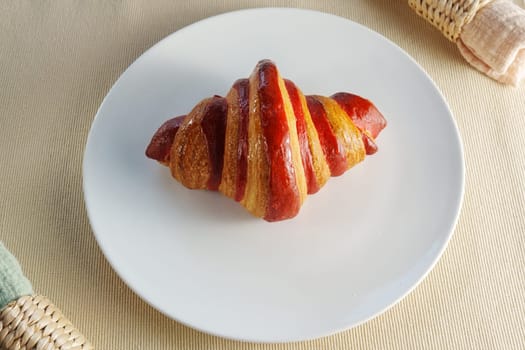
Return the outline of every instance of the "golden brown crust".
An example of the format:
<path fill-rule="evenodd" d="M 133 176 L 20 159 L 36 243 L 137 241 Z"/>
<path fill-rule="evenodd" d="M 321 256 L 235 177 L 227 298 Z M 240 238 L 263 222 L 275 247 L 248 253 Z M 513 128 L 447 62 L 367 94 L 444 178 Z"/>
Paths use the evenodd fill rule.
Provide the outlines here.
<path fill-rule="evenodd" d="M 202 120 L 204 110 L 211 100 L 211 97 L 200 102 L 188 115 L 179 129 L 175 137 L 170 156 L 170 166 L 172 176 L 185 186 L 191 189 L 205 189 L 210 175 L 210 168 L 208 151 L 206 139 L 200 124 Z"/>
<path fill-rule="evenodd" d="M 316 99 L 322 103 L 325 109 L 328 120 L 336 137 L 344 148 L 344 152 L 347 162 L 347 169 L 349 169 L 366 158 L 365 157 L 365 149 L 362 139 L 361 132 L 347 115 L 345 111 L 332 99 L 324 96 L 315 96 Z"/>
<path fill-rule="evenodd" d="M 244 207 L 254 215 L 258 217 L 264 217 L 268 201 L 269 168 L 266 147 L 266 143 L 263 134 L 259 116 L 261 107 L 257 93 L 259 84 L 256 74 L 252 74 L 250 79 L 248 140 L 248 167 L 246 187 L 244 197 L 241 203 Z"/>
<path fill-rule="evenodd" d="M 224 164 L 221 183 L 219 187 L 219 191 L 228 197 L 235 198 L 237 179 L 237 165 L 238 145 L 240 113 L 240 105 L 237 103 L 239 96 L 237 89 L 232 88 L 226 97 L 228 104 L 228 111 L 226 127 L 225 147 L 224 154 Z"/>
<path fill-rule="evenodd" d="M 309 110 L 307 106 L 306 99 L 303 93 L 299 89 L 299 96 L 303 110 L 310 151 L 312 158 L 314 172 L 316 177 L 317 183 L 319 189 L 325 184 L 330 177 L 330 170 L 322 150 L 318 134 L 316 129 L 313 123 L 311 115 Z"/>

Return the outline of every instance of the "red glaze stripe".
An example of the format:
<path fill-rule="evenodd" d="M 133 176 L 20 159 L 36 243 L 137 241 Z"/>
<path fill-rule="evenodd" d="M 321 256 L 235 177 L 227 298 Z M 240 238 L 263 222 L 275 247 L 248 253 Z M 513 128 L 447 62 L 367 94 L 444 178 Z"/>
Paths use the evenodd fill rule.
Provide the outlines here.
<path fill-rule="evenodd" d="M 260 61 L 256 72 L 259 83 L 258 95 L 260 102 L 260 115 L 261 125 L 266 142 L 268 162 L 270 167 L 268 204 L 264 219 L 268 221 L 277 221 L 295 216 L 300 206 L 300 201 L 292 157 L 289 129 L 281 93 L 279 87 L 278 72 L 276 66 L 270 61 Z"/>
<path fill-rule="evenodd" d="M 344 153 L 344 147 L 339 142 L 332 130 L 331 126 L 327 118 L 326 112 L 322 103 L 313 96 L 306 96 L 307 105 L 318 134 L 321 146 L 327 162 L 329 166 L 332 176 L 336 176 L 340 175 L 348 169 L 346 157 Z"/>
<path fill-rule="evenodd" d="M 387 124 L 386 120 L 373 104 L 368 100 L 356 95 L 348 93 L 340 92 L 331 96 L 351 118 L 354 123 L 359 129 L 364 130 L 370 134 L 372 138 L 376 138 L 380 132 Z"/>
<path fill-rule="evenodd" d="M 366 155 L 371 155 L 376 153 L 378 149 L 377 145 L 373 139 L 367 134 L 365 132 L 361 132 Z"/>
<path fill-rule="evenodd" d="M 224 159 L 225 135 L 227 110 L 228 106 L 225 98 L 215 96 L 208 104 L 205 109 L 203 118 L 201 122 L 201 127 L 205 135 L 207 142 L 210 167 L 210 176 L 208 180 L 207 187 L 210 190 L 218 190 L 221 181 Z"/>
<path fill-rule="evenodd" d="M 303 108 L 301 102 L 298 90 L 294 83 L 289 80 L 285 80 L 285 84 L 290 98 L 296 119 L 296 125 L 302 161 L 306 179 L 307 181 L 307 193 L 310 194 L 317 192 L 319 188 L 313 167 L 312 156 L 310 150 Z"/>
<path fill-rule="evenodd" d="M 248 144 L 249 99 L 249 79 L 241 79 L 234 84 L 234 88 L 237 90 L 238 96 L 238 101 L 240 108 L 240 112 L 238 130 L 237 168 L 237 176 L 235 198 L 236 201 L 240 201 L 243 199 L 245 191 L 247 179 L 247 166 Z"/>
<path fill-rule="evenodd" d="M 170 157 L 170 151 L 176 134 L 186 115 L 183 115 L 170 119 L 161 125 L 152 138 L 145 152 L 146 156 L 152 159 L 156 160 L 160 162 L 169 163 Z"/>

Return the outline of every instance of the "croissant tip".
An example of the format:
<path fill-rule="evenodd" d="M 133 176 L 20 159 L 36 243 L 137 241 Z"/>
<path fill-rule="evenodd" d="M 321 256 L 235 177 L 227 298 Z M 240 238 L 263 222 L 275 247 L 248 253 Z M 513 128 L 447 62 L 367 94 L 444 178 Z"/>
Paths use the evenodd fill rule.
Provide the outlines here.
<path fill-rule="evenodd" d="M 259 65 L 270 64 L 275 65 L 275 62 L 273 60 L 269 59 L 262 59 L 256 64 Z"/>
<path fill-rule="evenodd" d="M 163 164 L 169 163 L 170 151 L 175 138 L 175 136 L 181 125 L 183 121 L 186 116 L 184 115 L 170 119 L 161 125 L 157 131 L 156 131 L 146 149 L 145 152 L 146 157 L 151 159 L 156 160 Z"/>

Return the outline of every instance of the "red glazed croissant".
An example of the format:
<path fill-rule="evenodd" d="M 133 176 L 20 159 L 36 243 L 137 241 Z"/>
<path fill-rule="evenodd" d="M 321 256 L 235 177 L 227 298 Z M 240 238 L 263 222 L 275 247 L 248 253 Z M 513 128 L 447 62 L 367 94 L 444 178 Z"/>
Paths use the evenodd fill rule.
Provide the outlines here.
<path fill-rule="evenodd" d="M 251 213 L 268 221 L 279 221 L 296 216 L 307 195 L 317 192 L 325 183 L 330 176 L 338 176 L 377 150 L 374 140 L 386 124 L 386 120 L 370 101 L 348 93 L 338 93 L 330 97 L 316 96 L 305 96 L 292 82 L 281 77 L 275 64 L 267 59 L 258 63 L 249 79 L 238 79 L 225 97 L 216 96 L 205 99 L 196 105 L 188 115 L 174 118 L 164 123 L 154 135 L 146 151 L 146 155 L 169 167 L 174 178 L 188 188 L 217 190 L 239 202 Z"/>

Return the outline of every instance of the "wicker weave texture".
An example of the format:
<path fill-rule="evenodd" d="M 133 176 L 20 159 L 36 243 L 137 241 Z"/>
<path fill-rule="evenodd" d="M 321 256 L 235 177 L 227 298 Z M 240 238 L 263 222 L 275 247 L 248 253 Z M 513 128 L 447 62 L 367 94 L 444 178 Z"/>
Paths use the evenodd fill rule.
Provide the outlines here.
<path fill-rule="evenodd" d="M 477 11 L 494 0 L 409 0 L 409 5 L 421 16 L 437 28 L 451 41 L 456 42 L 460 35 L 464 25 L 470 22 L 477 12 Z"/>
<path fill-rule="evenodd" d="M 24 296 L 12 302 L 0 311 L 0 349 L 5 350 L 91 350 L 94 348 L 71 323 L 46 297 L 36 295 L 34 296 Z"/>

